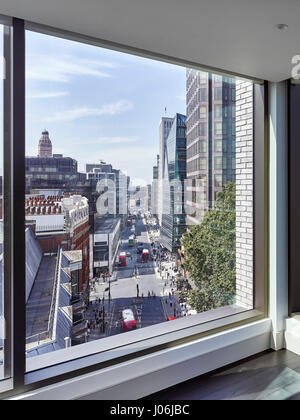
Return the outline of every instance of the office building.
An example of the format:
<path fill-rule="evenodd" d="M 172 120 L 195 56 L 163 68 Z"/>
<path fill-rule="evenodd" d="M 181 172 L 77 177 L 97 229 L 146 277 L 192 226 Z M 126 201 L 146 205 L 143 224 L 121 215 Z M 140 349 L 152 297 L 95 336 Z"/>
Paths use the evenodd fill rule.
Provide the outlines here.
<path fill-rule="evenodd" d="M 109 217 L 103 218 L 96 214 L 94 225 L 93 247 L 94 265 L 94 275 L 99 278 L 102 273 L 107 273 L 111 274 L 113 271 L 113 267 L 117 260 L 120 242 L 121 226 L 121 218 L 117 217 Z"/>
<path fill-rule="evenodd" d="M 162 117 L 160 122 L 159 129 L 159 157 L 163 156 L 165 151 L 166 146 L 166 142 L 173 123 L 173 118 L 166 117 Z M 159 159 L 158 166 L 158 180 L 157 203 L 157 211 L 159 224 L 161 225 L 162 221 L 163 205 L 163 198 L 162 194 L 163 182 L 163 175 L 165 170 L 164 165 L 164 161 L 161 159 Z"/>
<path fill-rule="evenodd" d="M 162 166 L 164 168 L 162 193 L 163 199 L 163 209 L 160 238 L 161 244 L 171 252 L 175 252 L 179 249 L 181 245 L 180 241 L 182 236 L 186 231 L 186 218 L 184 206 L 185 200 L 184 191 L 186 176 L 186 116 L 177 113 L 174 119 L 166 141 L 163 155 L 161 156 Z"/>
<path fill-rule="evenodd" d="M 85 174 L 79 173 L 77 161 L 69 157 L 65 157 L 61 154 L 52 154 L 52 144 L 50 140 L 48 131 L 44 131 L 38 145 L 38 156 L 25 158 L 26 192 L 28 195 L 34 189 L 61 189 L 65 191 L 76 191 L 77 187 L 88 187 Z"/>
<path fill-rule="evenodd" d="M 188 213 L 187 220 L 189 225 L 199 224 L 203 218 L 205 212 L 214 207 L 215 195 L 230 181 L 235 181 L 235 101 L 236 97 L 235 88 L 235 80 L 230 78 L 191 69 L 187 69 L 187 134 L 187 170 L 188 186 L 187 203 Z"/>

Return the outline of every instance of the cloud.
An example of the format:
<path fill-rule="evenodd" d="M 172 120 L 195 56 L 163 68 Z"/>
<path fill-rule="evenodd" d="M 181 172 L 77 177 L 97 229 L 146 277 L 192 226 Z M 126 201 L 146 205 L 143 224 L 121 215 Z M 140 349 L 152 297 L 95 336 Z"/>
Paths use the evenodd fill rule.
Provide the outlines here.
<path fill-rule="evenodd" d="M 102 61 L 85 59 L 72 56 L 65 55 L 61 58 L 42 55 L 29 55 L 27 66 L 27 74 L 26 72 L 27 79 L 32 80 L 56 82 L 67 83 L 71 81 L 72 77 L 85 76 L 91 76 L 105 78 L 112 77 L 109 73 L 103 71 L 102 68 L 109 69 L 117 68 L 114 63 Z"/>
<path fill-rule="evenodd" d="M 131 186 L 139 186 L 143 187 L 148 185 L 149 183 L 149 181 L 145 179 L 141 178 L 131 177 Z"/>
<path fill-rule="evenodd" d="M 132 143 L 137 141 L 138 140 L 137 138 L 121 137 L 101 137 L 94 142 L 97 144 L 109 145 L 112 144 L 117 144 Z"/>
<path fill-rule="evenodd" d="M 177 95 L 176 98 L 183 101 L 186 101 L 186 94 L 184 93 L 180 95 Z"/>
<path fill-rule="evenodd" d="M 100 154 L 99 158 L 111 163 L 116 167 L 121 169 L 124 171 L 130 172 L 133 168 L 138 169 L 140 174 L 143 174 L 144 169 L 149 166 L 151 170 L 154 164 L 156 155 L 156 151 L 154 147 L 150 147 L 126 146 L 125 145 L 118 147 L 112 147 L 111 149 L 99 150 Z"/>
<path fill-rule="evenodd" d="M 49 99 L 53 98 L 64 97 L 70 95 L 70 92 L 65 91 L 57 92 L 44 92 L 40 91 L 42 92 L 34 92 L 28 95 L 27 98 L 28 99 Z"/>
<path fill-rule="evenodd" d="M 117 102 L 110 104 L 105 104 L 101 106 L 103 107 L 97 108 L 93 108 L 85 107 L 75 108 L 70 110 L 60 111 L 56 113 L 51 117 L 44 119 L 45 122 L 68 122 L 87 117 L 93 117 L 107 115 L 111 116 L 125 112 L 129 111 L 133 108 L 133 104 L 130 102 L 125 100 L 121 100 Z"/>

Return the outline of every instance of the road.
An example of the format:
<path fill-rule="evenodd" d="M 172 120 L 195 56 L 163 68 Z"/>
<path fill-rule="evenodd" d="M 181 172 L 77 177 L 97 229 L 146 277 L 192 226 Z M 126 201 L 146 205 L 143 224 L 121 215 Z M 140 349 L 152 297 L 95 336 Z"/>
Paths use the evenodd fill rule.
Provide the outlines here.
<path fill-rule="evenodd" d="M 142 263 L 140 254 L 138 255 L 136 249 L 128 246 L 128 239 L 131 234 L 129 226 L 121 235 L 120 252 L 130 252 L 132 257 L 127 257 L 127 267 L 116 267 L 116 280 L 112 281 L 110 285 L 111 293 L 111 301 L 108 303 L 108 291 L 104 292 L 108 287 L 108 282 L 99 286 L 94 297 L 102 299 L 105 295 L 106 320 L 107 322 L 105 336 L 110 336 L 122 333 L 121 313 L 123 309 L 131 308 L 135 315 L 137 322 L 137 327 L 142 328 L 159 323 L 164 322 L 169 315 L 165 308 L 163 301 L 163 295 L 165 283 L 156 273 L 154 262 Z M 143 242 L 145 248 L 151 249 L 151 245 L 147 233 L 147 229 L 142 220 L 138 220 L 136 227 L 136 242 Z M 92 331 L 91 341 L 105 335 L 99 331 L 99 333 Z M 140 300 L 137 299 L 137 293 L 138 289 Z M 148 296 L 149 291 L 151 296 Z M 138 275 L 135 274 L 137 270 Z"/>

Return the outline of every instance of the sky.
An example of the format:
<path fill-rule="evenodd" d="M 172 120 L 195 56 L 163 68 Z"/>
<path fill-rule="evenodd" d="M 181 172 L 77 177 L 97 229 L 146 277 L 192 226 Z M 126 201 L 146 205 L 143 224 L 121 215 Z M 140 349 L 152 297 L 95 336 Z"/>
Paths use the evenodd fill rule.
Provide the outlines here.
<path fill-rule="evenodd" d="M 162 116 L 174 117 L 176 113 L 186 114 L 186 99 L 185 95 L 186 77 L 185 68 L 97 47 L 35 33 L 27 32 L 26 43 L 26 155 L 36 156 L 38 143 L 41 133 L 45 128 L 49 131 L 54 153 L 61 153 L 78 161 L 79 170 L 83 171 L 85 163 L 96 163 L 103 160 L 128 174 L 137 185 L 150 183 L 159 148 L 159 123 Z"/>

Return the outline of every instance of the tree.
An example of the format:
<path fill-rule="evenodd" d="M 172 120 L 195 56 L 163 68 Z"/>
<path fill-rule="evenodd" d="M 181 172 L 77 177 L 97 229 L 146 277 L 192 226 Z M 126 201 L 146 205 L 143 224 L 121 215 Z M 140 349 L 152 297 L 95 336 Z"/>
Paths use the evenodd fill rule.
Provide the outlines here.
<path fill-rule="evenodd" d="M 224 306 L 233 303 L 235 294 L 236 272 L 236 257 L 235 252 L 236 242 L 235 225 L 236 221 L 235 214 L 235 183 L 228 182 L 222 192 L 218 192 L 215 203 L 215 208 L 207 212 L 201 224 L 193 227 L 183 236 L 182 243 L 185 249 L 186 254 L 185 267 L 196 284 L 196 289 L 190 292 L 189 297 L 189 302 L 193 308 L 200 312 Z"/>

